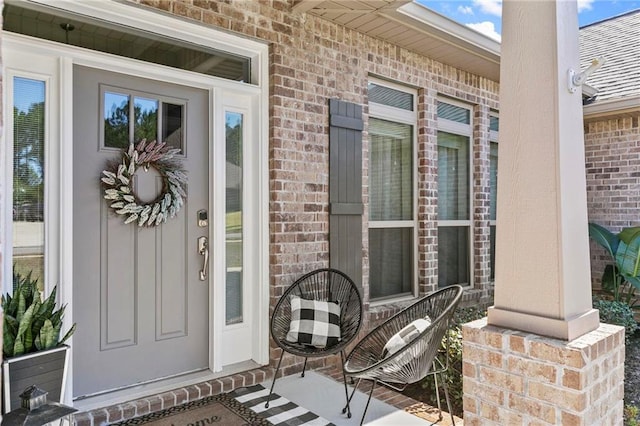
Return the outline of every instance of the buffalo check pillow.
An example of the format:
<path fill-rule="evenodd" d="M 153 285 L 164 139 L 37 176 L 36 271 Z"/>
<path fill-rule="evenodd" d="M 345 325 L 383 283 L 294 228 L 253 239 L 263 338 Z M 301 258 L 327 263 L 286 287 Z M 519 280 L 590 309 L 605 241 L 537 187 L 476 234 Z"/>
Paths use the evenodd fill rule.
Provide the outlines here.
<path fill-rule="evenodd" d="M 311 300 L 303 299 L 297 296 L 291 296 L 291 320 L 289 332 L 287 333 L 286 340 L 290 342 L 297 343 L 322 349 L 336 345 L 341 340 L 340 329 L 340 308 L 338 304 L 334 302 Z"/>
<path fill-rule="evenodd" d="M 382 357 L 385 358 L 397 352 L 421 334 L 431 323 L 431 320 L 428 316 L 415 320 L 403 328 L 389 339 L 383 348 Z M 402 366 L 411 361 L 411 360 L 419 355 L 416 350 L 409 350 L 396 361 L 397 365 Z"/>

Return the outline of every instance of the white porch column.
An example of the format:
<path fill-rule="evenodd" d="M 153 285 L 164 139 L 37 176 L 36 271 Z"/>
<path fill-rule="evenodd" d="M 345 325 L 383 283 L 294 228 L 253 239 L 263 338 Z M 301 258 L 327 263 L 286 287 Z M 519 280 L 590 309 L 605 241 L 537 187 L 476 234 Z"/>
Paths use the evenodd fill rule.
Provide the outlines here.
<path fill-rule="evenodd" d="M 496 248 L 495 304 L 488 312 L 488 324 L 570 341 L 599 327 L 598 311 L 592 309 L 587 213 L 581 90 L 570 93 L 568 86 L 568 69 L 579 70 L 577 7 L 576 0 L 561 0 L 530 1 L 504 0 L 503 5 L 501 66 L 499 172 Z"/>

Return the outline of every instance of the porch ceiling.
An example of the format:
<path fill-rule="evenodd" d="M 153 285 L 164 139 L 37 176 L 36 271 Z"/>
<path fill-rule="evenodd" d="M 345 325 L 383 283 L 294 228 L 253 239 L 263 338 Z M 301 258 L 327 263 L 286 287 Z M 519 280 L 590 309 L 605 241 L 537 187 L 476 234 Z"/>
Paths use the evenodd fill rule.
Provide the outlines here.
<path fill-rule="evenodd" d="M 438 61 L 495 81 L 499 81 L 500 59 L 500 44 L 493 40 L 467 27 L 430 10 L 425 7 L 410 0 L 296 0 L 292 11 L 314 15 L 378 39 L 381 39 Z"/>

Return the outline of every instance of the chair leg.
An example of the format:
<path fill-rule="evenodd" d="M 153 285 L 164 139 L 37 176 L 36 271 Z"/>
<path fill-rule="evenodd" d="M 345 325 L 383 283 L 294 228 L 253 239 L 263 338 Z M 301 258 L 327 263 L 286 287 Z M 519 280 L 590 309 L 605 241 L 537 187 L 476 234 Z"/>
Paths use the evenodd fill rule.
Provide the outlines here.
<path fill-rule="evenodd" d="M 433 374 L 434 382 L 434 386 L 436 395 L 436 399 L 439 412 L 438 422 L 442 420 L 443 419 L 439 391 L 438 380 L 437 376 L 438 372 Z"/>
<path fill-rule="evenodd" d="M 447 383 L 445 378 L 442 378 L 442 382 L 446 401 L 448 410 L 451 417 L 452 425 L 453 426 L 455 426 L 455 421 L 451 406 Z"/>
<path fill-rule="evenodd" d="M 347 404 L 351 404 L 350 403 L 362 379 L 360 378 L 359 378 L 355 385 L 353 390 L 351 394 L 348 398 L 347 400 Z M 346 406 L 342 409 L 342 413 L 345 414 L 347 411 L 347 406 L 345 405 Z M 353 376 L 352 378 L 352 383 L 353 381 Z"/>
<path fill-rule="evenodd" d="M 301 375 L 301 377 L 305 377 L 305 374 L 307 363 L 308 358 L 305 357 L 304 362 L 303 369 Z"/>
<path fill-rule="evenodd" d="M 344 413 L 346 408 L 347 415 L 347 418 L 351 418 L 350 404 L 350 398 L 348 393 L 347 382 L 346 373 L 344 367 L 345 362 L 345 358 L 344 351 L 340 351 L 342 369 L 344 388 L 345 390 L 346 402 L 347 400 L 345 409 L 343 409 L 343 413 Z"/>
<path fill-rule="evenodd" d="M 374 389 L 377 383 L 377 379 L 373 381 L 371 389 L 369 393 L 368 399 L 364 410 L 363 415 L 361 420 L 360 425 L 361 426 L 365 423 L 364 422 L 370 401 L 371 400 Z"/>
<path fill-rule="evenodd" d="M 270 391 L 265 404 L 265 408 L 269 407 L 270 398 L 273 392 L 274 387 L 280 367 L 284 355 L 284 351 L 282 351 L 277 366 L 270 389 Z"/>

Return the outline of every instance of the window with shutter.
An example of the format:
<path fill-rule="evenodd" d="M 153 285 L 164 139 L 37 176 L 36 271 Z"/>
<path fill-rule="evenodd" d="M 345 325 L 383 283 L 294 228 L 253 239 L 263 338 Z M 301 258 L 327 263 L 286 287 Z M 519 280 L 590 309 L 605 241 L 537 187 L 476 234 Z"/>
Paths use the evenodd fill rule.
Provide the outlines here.
<path fill-rule="evenodd" d="M 358 285 L 362 286 L 362 215 L 363 211 L 362 196 L 362 132 L 363 128 L 362 111 L 362 106 L 332 98 L 329 103 L 330 123 L 329 198 L 330 208 L 329 226 L 330 266 L 345 273 Z"/>
<path fill-rule="evenodd" d="M 415 211 L 415 131 L 417 120 L 415 102 L 415 91 L 404 87 L 373 79 L 368 85 L 369 101 L 369 238 L 370 296 L 372 301 L 415 295 L 416 216 Z"/>

